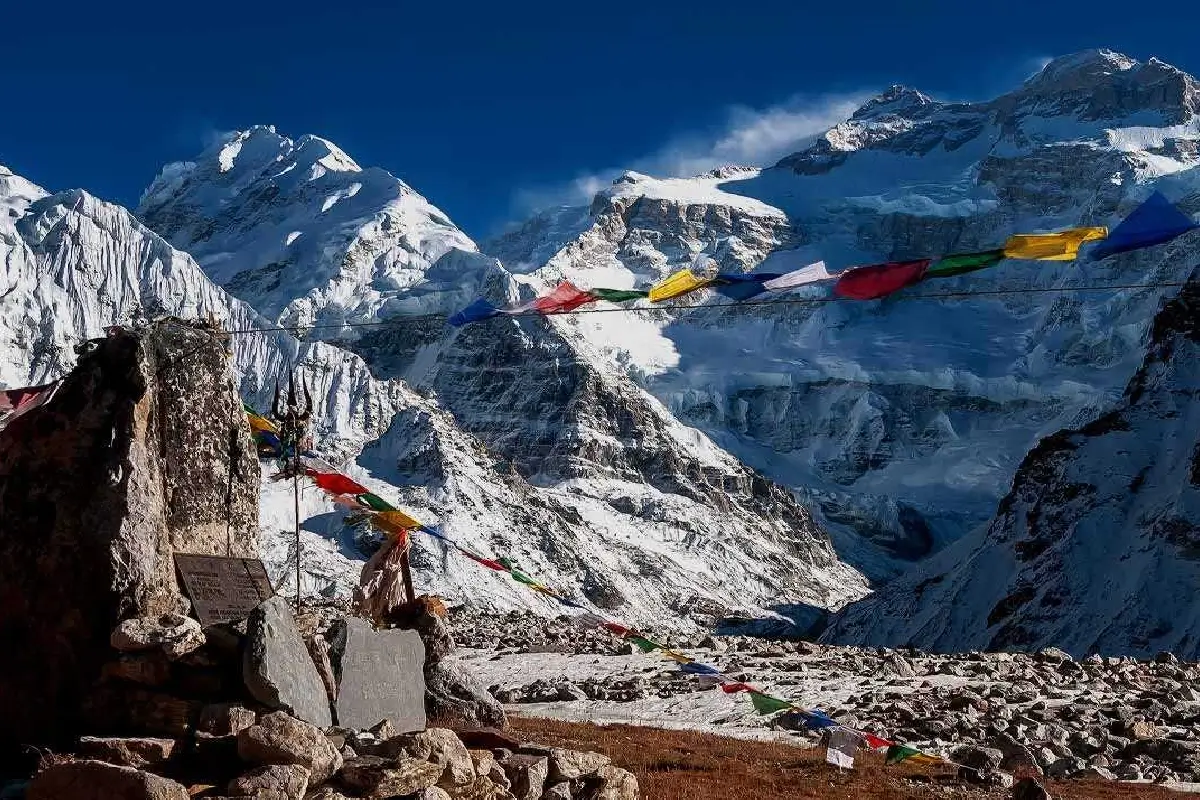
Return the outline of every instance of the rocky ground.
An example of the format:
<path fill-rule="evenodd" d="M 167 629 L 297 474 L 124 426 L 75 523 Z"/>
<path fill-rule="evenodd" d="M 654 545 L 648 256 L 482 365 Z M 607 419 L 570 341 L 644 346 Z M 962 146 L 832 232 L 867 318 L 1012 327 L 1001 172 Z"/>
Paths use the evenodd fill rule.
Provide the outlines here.
<path fill-rule="evenodd" d="M 1186 785 L 1200 780 L 1200 695 L 1193 686 L 1200 677 L 1200 663 L 1182 663 L 1166 652 L 1153 660 L 1092 656 L 1080 661 L 1052 648 L 1036 654 L 998 653 L 931 654 L 916 651 L 824 646 L 803 642 L 706 637 L 669 642 L 689 655 L 792 702 L 823 709 L 841 722 L 978 767 L 1041 774 L 1053 778 L 1112 779 Z M 580 631 L 565 620 L 541 626 L 519 615 L 484 618 L 452 613 L 455 639 L 473 649 L 460 657 L 500 702 L 531 716 L 710 730 L 740 737 L 786 739 L 816 743 L 817 735 L 803 730 L 794 714 L 757 717 L 744 697 L 724 693 L 676 670 L 673 663 L 651 654 L 630 653 L 629 645 L 602 631 Z"/>

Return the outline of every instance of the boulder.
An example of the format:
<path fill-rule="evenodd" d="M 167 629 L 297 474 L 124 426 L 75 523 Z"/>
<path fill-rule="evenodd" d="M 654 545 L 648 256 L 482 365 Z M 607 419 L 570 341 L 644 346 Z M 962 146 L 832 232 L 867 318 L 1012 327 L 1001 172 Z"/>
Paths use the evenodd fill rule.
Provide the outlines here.
<path fill-rule="evenodd" d="M 189 800 L 188 792 L 182 785 L 171 780 L 129 767 L 117 766 L 98 761 L 85 760 L 58 764 L 38 773 L 31 781 L 26 792 L 26 800 Z"/>
<path fill-rule="evenodd" d="M 510 792 L 519 800 L 539 800 L 544 792 L 549 774 L 549 759 L 545 757 L 517 754 L 513 754 L 506 757 L 501 764 L 511 783 Z"/>
<path fill-rule="evenodd" d="M 573 800 L 572 796 L 571 787 L 568 782 L 561 782 L 548 787 L 542 795 L 541 800 Z"/>
<path fill-rule="evenodd" d="M 433 786 L 427 788 L 418 796 L 419 800 L 454 800 L 444 790 L 437 786 Z"/>
<path fill-rule="evenodd" d="M 105 663 L 102 669 L 102 678 L 106 680 L 121 680 L 152 687 L 164 686 L 171 678 L 170 663 L 164 653 L 159 651 L 141 653 L 123 654 L 116 660 Z"/>
<path fill-rule="evenodd" d="M 578 778 L 595 774 L 603 767 L 608 766 L 611 762 L 610 758 L 600 753 L 553 748 L 549 760 L 549 779 L 553 782 L 574 780 Z"/>
<path fill-rule="evenodd" d="M 473 676 L 463 670 L 457 662 L 443 661 L 431 666 L 427 664 L 425 671 L 425 683 L 426 687 L 425 706 L 427 715 L 431 717 L 455 718 L 476 726 L 499 728 L 507 728 L 507 718 L 502 707 Z"/>
<path fill-rule="evenodd" d="M 498 786 L 506 791 L 511 788 L 511 782 L 503 769 L 492 752 L 488 750 L 471 749 L 470 753 L 474 766 L 476 774 L 481 777 L 485 777 Z"/>
<path fill-rule="evenodd" d="M 240 732 L 237 737 L 238 754 L 245 761 L 257 764 L 298 764 L 310 770 L 312 783 L 320 783 L 326 780 L 342 766 L 342 758 L 337 748 L 325 736 L 321 730 L 303 721 L 295 719 L 282 712 L 274 712 L 264 716 L 258 723 Z"/>
<path fill-rule="evenodd" d="M 338 774 L 338 781 L 353 793 L 373 798 L 385 798 L 416 793 L 435 785 L 443 775 L 445 767 L 419 759 L 402 757 L 396 760 L 372 756 L 364 756 L 345 763 Z"/>
<path fill-rule="evenodd" d="M 998 749 L 970 745 L 956 748 L 950 754 L 951 760 L 958 764 L 978 770 L 997 770 L 1004 758 L 1003 752 Z"/>
<path fill-rule="evenodd" d="M 161 763 L 172 757 L 177 743 L 173 739 L 151 738 L 114 738 L 80 737 L 78 751 L 84 757 L 122 766 L 140 768 Z"/>
<path fill-rule="evenodd" d="M 633 774 L 623 769 L 610 765 L 599 768 L 594 776 L 585 780 L 583 792 L 577 796 L 582 800 L 639 800 L 640 796 L 639 784 Z"/>
<path fill-rule="evenodd" d="M 321 727 L 332 726 L 332 715 L 325 686 L 296 626 L 291 607 L 285 597 L 275 596 L 263 602 L 252 611 L 247 622 L 247 636 L 243 667 L 243 675 L 247 689 L 256 700 L 270 707 L 287 711 L 297 718 Z"/>
<path fill-rule="evenodd" d="M 272 793 L 280 795 L 290 800 L 303 800 L 309 784 L 310 774 L 308 769 L 295 763 L 286 765 L 270 765 L 257 768 L 246 773 L 231 781 L 226 790 L 230 796 L 242 796 L 257 797 L 262 793 Z"/>
<path fill-rule="evenodd" d="M 174 552 L 258 557 L 258 503 L 259 465 L 221 341 L 215 332 L 164 319 L 136 333 L 121 332 L 93 343 L 48 403 L 25 414 L 4 429 L 0 459 L 0 597 L 0 629 L 4 629 L 6 651 L 0 665 L 0 741 L 68 747 L 79 734 L 98 732 L 83 720 L 84 704 L 105 663 L 112 660 L 110 636 L 121 619 L 185 613 L 189 606 L 176 581 Z"/>
<path fill-rule="evenodd" d="M 340 653 L 340 679 L 337 689 L 337 714 L 340 725 L 353 728 L 367 728 L 383 720 L 389 721 L 398 733 L 423 730 L 426 723 L 424 668 L 425 654 L 421 636 L 414 630 L 375 630 L 365 621 L 350 617 L 341 628 L 343 640 L 333 647 Z"/>
<path fill-rule="evenodd" d="M 226 703 L 206 705 L 201 711 L 197 730 L 216 736 L 226 736 L 235 735 L 255 724 L 257 717 L 255 712 L 238 704 Z"/>
<path fill-rule="evenodd" d="M 1049 794 L 1046 790 L 1035 778 L 1029 777 L 1025 777 L 1015 783 L 1012 790 L 1011 796 L 1011 800 L 1052 800 Z"/>

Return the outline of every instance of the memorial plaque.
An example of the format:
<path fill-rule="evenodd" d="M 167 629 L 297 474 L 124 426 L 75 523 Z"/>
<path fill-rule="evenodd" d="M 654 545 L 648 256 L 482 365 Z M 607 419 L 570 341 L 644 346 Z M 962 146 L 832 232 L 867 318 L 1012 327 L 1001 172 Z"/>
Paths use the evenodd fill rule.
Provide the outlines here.
<path fill-rule="evenodd" d="M 203 626 L 244 619 L 254 608 L 274 594 L 262 560 L 205 555 L 175 554 L 175 562 L 198 618 Z"/>

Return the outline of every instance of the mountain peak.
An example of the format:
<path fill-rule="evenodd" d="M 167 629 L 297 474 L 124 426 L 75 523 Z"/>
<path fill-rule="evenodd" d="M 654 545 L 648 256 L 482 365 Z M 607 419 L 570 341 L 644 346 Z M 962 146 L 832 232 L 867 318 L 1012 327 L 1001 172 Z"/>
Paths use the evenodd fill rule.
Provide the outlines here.
<path fill-rule="evenodd" d="M 866 102 L 852 115 L 851 119 L 860 120 L 877 118 L 894 115 L 910 115 L 915 112 L 937 104 L 931 97 L 917 90 L 902 85 L 896 84 Z"/>
<path fill-rule="evenodd" d="M 1108 49 L 1096 48 L 1054 58 L 1045 65 L 1039 73 L 1027 81 L 1027 85 L 1053 84 L 1058 85 L 1097 81 L 1118 72 L 1127 71 L 1139 65 L 1138 61 L 1123 54 Z"/>

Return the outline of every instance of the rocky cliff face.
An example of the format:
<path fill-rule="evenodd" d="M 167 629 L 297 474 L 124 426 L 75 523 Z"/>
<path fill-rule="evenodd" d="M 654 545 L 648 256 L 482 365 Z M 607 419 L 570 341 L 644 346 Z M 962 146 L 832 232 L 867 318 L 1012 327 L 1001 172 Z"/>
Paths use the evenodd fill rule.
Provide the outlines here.
<path fill-rule="evenodd" d="M 1035 649 L 1052 645 L 1079 655 L 1087 653 L 1150 655 L 1165 650 L 1193 659 L 1200 651 L 1200 619 L 1193 599 L 1200 582 L 1197 554 L 1200 474 L 1200 409 L 1196 360 L 1200 338 L 1196 312 L 1200 301 L 1200 274 L 1193 272 L 1182 292 L 1164 303 L 1151 325 L 1146 357 L 1130 381 L 1120 402 L 1080 427 L 1062 430 L 1042 440 L 1022 461 L 1011 488 L 986 531 L 968 538 L 866 600 L 844 610 L 825 636 L 830 642 L 851 641 L 882 645 L 906 643 L 938 650 Z M 1200 241 L 1193 233 L 1173 246 L 1181 258 Z"/>
<path fill-rule="evenodd" d="M 0 436 L 0 638 L 7 653 L 0 671 L 1 737 L 8 741 L 44 741 L 75 733 L 83 698 L 109 654 L 109 636 L 119 618 L 160 615 L 188 608 L 175 580 L 174 552 L 258 557 L 258 462 L 229 373 L 223 345 L 213 331 L 165 320 L 137 333 L 123 333 L 91 343 L 50 403 L 15 420 Z"/>

